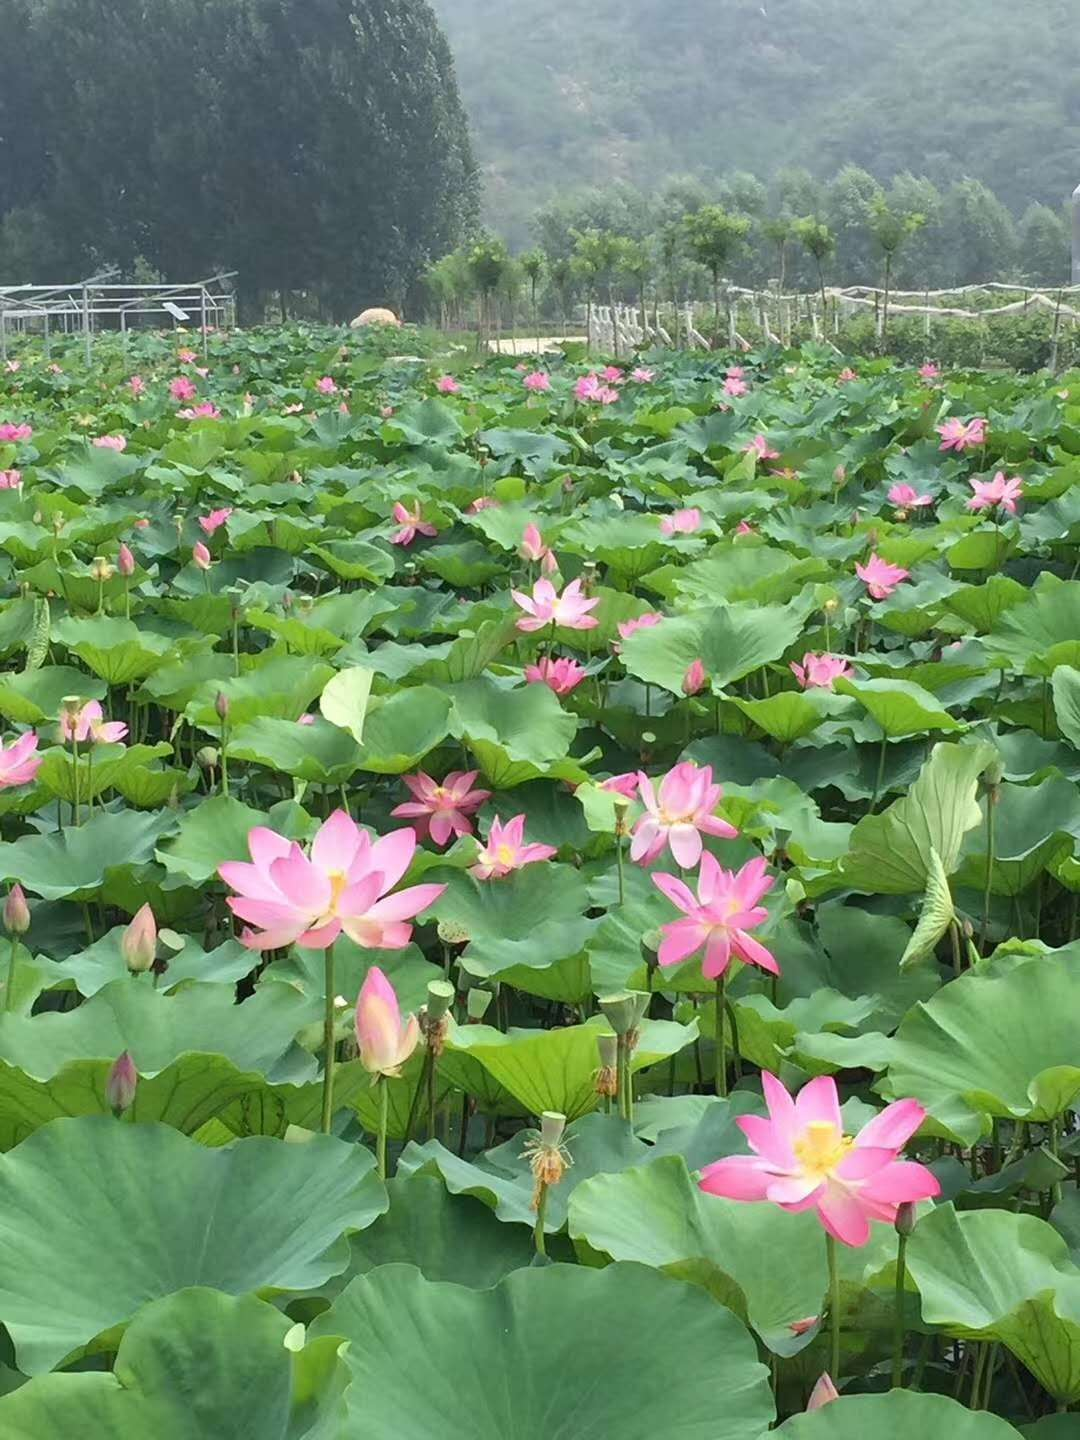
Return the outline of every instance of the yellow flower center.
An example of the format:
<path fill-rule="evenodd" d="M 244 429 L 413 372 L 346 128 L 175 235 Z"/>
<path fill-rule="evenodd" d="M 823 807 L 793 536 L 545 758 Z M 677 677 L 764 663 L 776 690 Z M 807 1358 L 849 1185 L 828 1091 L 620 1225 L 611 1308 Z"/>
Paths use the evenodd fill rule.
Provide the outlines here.
<path fill-rule="evenodd" d="M 844 1135 L 834 1123 L 827 1121 L 814 1121 L 807 1124 L 793 1144 L 793 1151 L 803 1171 L 808 1177 L 823 1180 L 830 1176 L 853 1146 L 853 1139 Z"/>
<path fill-rule="evenodd" d="M 505 843 L 499 845 L 496 850 L 496 857 L 499 863 L 503 865 L 511 865 L 515 857 L 515 851 L 513 847 Z"/>
<path fill-rule="evenodd" d="M 328 915 L 334 915 L 342 895 L 348 886 L 349 882 L 348 877 L 343 871 L 330 872 L 329 878 L 331 886 L 331 892 L 327 911 Z"/>

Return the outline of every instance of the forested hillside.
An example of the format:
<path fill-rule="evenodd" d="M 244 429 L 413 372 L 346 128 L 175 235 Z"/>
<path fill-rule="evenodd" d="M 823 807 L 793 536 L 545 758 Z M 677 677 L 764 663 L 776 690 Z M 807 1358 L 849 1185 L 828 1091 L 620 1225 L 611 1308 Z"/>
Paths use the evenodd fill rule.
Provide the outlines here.
<path fill-rule="evenodd" d="M 828 176 L 850 161 L 885 179 L 908 168 L 943 186 L 967 175 L 984 181 L 1019 215 L 1032 200 L 1057 206 L 1080 179 L 1080 24 L 1069 0 L 777 0 L 551 0 L 432 0 L 450 38 L 485 177 L 489 218 L 518 241 L 527 238 L 529 215 L 558 188 L 623 179 L 651 189 L 672 173 L 691 172 L 707 178 L 733 169 L 750 170 L 767 179 L 783 166 L 799 165 Z"/>

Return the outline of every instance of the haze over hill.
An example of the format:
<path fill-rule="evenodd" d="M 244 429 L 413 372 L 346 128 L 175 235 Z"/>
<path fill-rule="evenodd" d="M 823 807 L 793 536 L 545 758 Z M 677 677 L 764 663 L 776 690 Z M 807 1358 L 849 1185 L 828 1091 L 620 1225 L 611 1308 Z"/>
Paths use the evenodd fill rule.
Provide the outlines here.
<path fill-rule="evenodd" d="M 692 172 L 707 180 L 732 169 L 751 170 L 766 180 L 783 166 L 800 165 L 823 177 L 852 161 L 883 179 L 908 169 L 943 185 L 967 175 L 986 182 L 1017 214 L 1034 200 L 1058 207 L 1080 179 L 1080 34 L 1074 0 L 672 0 L 441 0 L 430 0 L 449 35 L 485 181 L 487 218 L 519 244 L 528 241 L 531 212 L 558 190 L 622 179 L 649 189 L 673 174 Z"/>

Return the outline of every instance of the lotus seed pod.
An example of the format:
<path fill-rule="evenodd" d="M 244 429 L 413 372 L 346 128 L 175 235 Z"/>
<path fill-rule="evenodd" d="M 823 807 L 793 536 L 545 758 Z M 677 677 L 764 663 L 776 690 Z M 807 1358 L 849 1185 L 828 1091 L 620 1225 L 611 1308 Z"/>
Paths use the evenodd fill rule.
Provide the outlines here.
<path fill-rule="evenodd" d="M 468 991 L 466 997 L 466 1012 L 468 1020 L 473 1023 L 478 1023 L 482 1021 L 488 1010 L 494 997 L 490 991 L 475 988 Z"/>

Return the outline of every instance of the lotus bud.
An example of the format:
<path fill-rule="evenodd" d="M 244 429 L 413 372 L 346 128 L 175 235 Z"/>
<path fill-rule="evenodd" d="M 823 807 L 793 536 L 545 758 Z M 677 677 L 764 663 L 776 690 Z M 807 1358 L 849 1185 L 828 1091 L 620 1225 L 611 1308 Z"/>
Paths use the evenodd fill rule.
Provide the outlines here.
<path fill-rule="evenodd" d="M 228 719 L 230 708 L 230 701 L 228 696 L 220 690 L 216 695 L 214 703 L 215 712 L 220 720 L 224 722 Z"/>
<path fill-rule="evenodd" d="M 814 1387 L 807 1405 L 807 1411 L 816 1410 L 833 1401 L 839 1399 L 839 1393 L 834 1383 L 828 1373 L 823 1373 Z"/>
<path fill-rule="evenodd" d="M 915 1226 L 916 1220 L 916 1207 L 914 1202 L 906 1201 L 898 1204 L 896 1217 L 894 1223 L 895 1229 L 898 1235 L 905 1238 L 910 1236 Z"/>
<path fill-rule="evenodd" d="M 204 571 L 208 571 L 211 567 L 212 561 L 210 553 L 207 547 L 200 541 L 195 544 L 192 551 L 192 561 L 196 567 Z"/>
<path fill-rule="evenodd" d="M 595 1081 L 595 1090 L 598 1095 L 609 1098 L 614 1098 L 618 1091 L 617 1063 L 618 1039 L 616 1035 L 599 1034 L 597 1038 L 600 1062 Z"/>
<path fill-rule="evenodd" d="M 705 688 L 707 677 L 703 663 L 700 658 L 694 660 L 687 669 L 682 681 L 682 689 L 684 694 L 689 697 L 698 694 Z"/>
<path fill-rule="evenodd" d="M 64 517 L 59 514 L 54 514 L 52 518 L 52 527 L 55 535 L 58 537 L 64 528 L 66 522 Z"/>
<path fill-rule="evenodd" d="M 138 1074 L 130 1053 L 125 1051 L 114 1063 L 107 1077 L 105 1095 L 107 1104 L 114 1114 L 118 1118 L 131 1107 L 135 1097 L 138 1080 Z"/>
<path fill-rule="evenodd" d="M 157 926 L 149 904 L 144 904 L 124 931 L 121 941 L 121 950 L 128 969 L 133 974 L 143 973 L 149 970 L 155 962 L 157 945 Z"/>
<path fill-rule="evenodd" d="M 136 563 L 133 553 L 125 543 L 121 543 L 118 550 L 117 565 L 120 574 L 125 578 L 129 578 L 135 573 Z"/>
<path fill-rule="evenodd" d="M 827 615 L 835 614 L 839 607 L 840 602 L 836 597 L 832 597 L 825 602 L 822 608 Z"/>
<path fill-rule="evenodd" d="M 8 934 L 14 936 L 24 935 L 30 927 L 30 913 L 24 892 L 19 884 L 15 883 L 11 888 L 4 905 L 3 914 L 4 925 Z"/>
<path fill-rule="evenodd" d="M 484 1018 L 494 998 L 492 992 L 475 988 L 468 991 L 466 997 L 466 1010 L 467 1018 L 470 1023 L 480 1023 Z"/>

